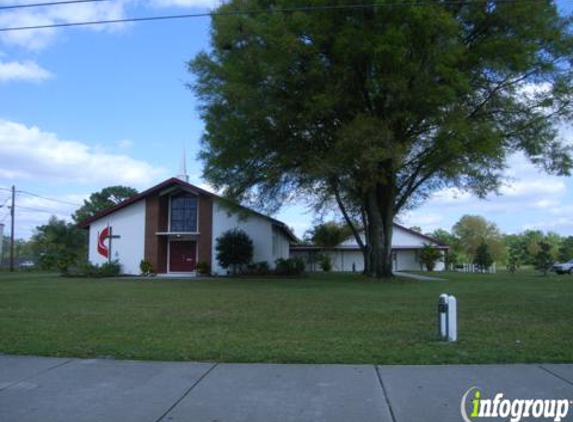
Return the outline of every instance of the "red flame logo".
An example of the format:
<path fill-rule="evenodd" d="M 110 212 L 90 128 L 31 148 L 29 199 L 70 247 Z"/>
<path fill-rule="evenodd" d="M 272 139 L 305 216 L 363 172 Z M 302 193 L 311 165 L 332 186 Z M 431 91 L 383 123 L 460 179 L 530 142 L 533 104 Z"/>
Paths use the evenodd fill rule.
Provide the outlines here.
<path fill-rule="evenodd" d="M 109 256 L 109 250 L 106 244 L 105 243 L 106 238 L 109 236 L 110 229 L 109 225 L 108 227 L 105 227 L 102 231 L 98 233 L 98 241 L 97 250 L 100 255 L 106 258 L 110 257 Z"/>

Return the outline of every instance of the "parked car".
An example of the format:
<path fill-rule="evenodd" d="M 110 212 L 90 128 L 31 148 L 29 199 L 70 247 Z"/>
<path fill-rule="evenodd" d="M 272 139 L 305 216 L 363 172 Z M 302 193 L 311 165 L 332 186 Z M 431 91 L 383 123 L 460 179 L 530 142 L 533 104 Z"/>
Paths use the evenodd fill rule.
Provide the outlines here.
<path fill-rule="evenodd" d="M 33 261 L 31 261 L 27 260 L 29 261 L 24 261 L 19 264 L 19 268 L 24 269 L 30 269 L 35 267 L 35 265 Z"/>
<path fill-rule="evenodd" d="M 557 274 L 573 274 L 573 259 L 563 263 L 556 263 L 554 264 L 553 269 Z"/>

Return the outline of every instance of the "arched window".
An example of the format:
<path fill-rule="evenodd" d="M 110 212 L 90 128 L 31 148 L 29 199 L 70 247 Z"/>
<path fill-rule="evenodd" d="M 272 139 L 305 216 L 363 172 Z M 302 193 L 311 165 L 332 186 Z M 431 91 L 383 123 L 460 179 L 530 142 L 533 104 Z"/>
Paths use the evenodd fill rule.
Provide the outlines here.
<path fill-rule="evenodd" d="M 197 232 L 197 198 L 195 195 L 184 193 L 171 196 L 170 219 L 171 224 L 170 229 L 171 232 Z"/>

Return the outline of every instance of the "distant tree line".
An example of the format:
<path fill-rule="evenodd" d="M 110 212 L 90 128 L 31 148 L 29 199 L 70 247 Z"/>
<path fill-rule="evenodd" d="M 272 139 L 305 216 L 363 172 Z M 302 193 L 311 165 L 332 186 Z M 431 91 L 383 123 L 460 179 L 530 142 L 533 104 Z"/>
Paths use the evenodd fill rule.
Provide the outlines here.
<path fill-rule="evenodd" d="M 485 245 L 494 262 L 501 264 L 514 266 L 527 265 L 537 265 L 538 257 L 541 251 L 554 261 L 565 261 L 573 259 L 573 236 L 563 236 L 552 231 L 546 232 L 539 230 L 526 230 L 518 234 L 504 234 L 495 223 L 488 221 L 483 216 L 471 215 L 464 215 L 450 230 L 438 229 L 427 234 L 446 244 L 451 247 L 448 258 L 449 264 L 466 263 L 473 263 L 480 251 L 480 246 Z"/>

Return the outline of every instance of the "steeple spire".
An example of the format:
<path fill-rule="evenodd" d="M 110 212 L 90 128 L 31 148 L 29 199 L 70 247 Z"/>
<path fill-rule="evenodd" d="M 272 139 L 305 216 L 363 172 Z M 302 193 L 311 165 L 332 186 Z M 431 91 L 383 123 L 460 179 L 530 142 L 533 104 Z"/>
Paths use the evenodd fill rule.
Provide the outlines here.
<path fill-rule="evenodd" d="M 185 182 L 189 182 L 189 177 L 187 173 L 186 158 L 186 153 L 185 148 L 183 148 L 180 165 L 179 173 L 176 177 Z"/>

